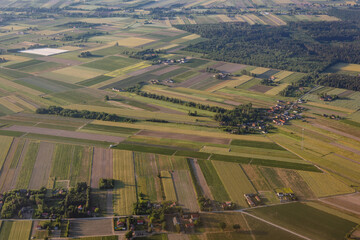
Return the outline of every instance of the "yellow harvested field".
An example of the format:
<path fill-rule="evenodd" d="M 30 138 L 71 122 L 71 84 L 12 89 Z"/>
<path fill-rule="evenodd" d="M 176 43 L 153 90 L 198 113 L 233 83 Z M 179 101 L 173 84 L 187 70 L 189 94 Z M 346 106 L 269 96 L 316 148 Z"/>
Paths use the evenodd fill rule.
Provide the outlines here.
<path fill-rule="evenodd" d="M 287 71 L 282 71 L 274 75 L 276 79 L 275 78 L 275 82 L 281 81 L 283 79 L 291 75 L 292 73 L 293 75 L 293 72 Z"/>
<path fill-rule="evenodd" d="M 242 16 L 238 15 L 237 15 L 234 17 L 240 22 L 245 22 L 247 21 L 242 18 Z"/>
<path fill-rule="evenodd" d="M 117 77 L 133 71 L 139 70 L 148 67 L 152 65 L 144 61 L 130 66 L 115 70 L 115 71 L 105 74 L 107 76 L 113 77 Z"/>
<path fill-rule="evenodd" d="M 214 92 L 225 87 L 226 87 L 226 85 L 230 82 L 231 82 L 230 80 L 226 80 L 226 81 L 221 82 L 215 85 L 210 87 L 211 88 L 209 88 L 204 91 L 210 92 Z"/>
<path fill-rule="evenodd" d="M 63 29 L 61 30 L 56 31 L 50 30 L 46 30 L 38 31 L 37 34 L 49 36 L 50 35 L 54 35 L 60 33 L 71 31 L 73 30 L 71 29 Z M 66 50 L 68 49 L 63 49 Z"/>
<path fill-rule="evenodd" d="M 319 20 L 326 21 L 340 21 L 340 19 L 336 17 L 327 15 L 319 15 L 317 16 L 321 19 Z"/>
<path fill-rule="evenodd" d="M 163 47 L 156 49 L 157 50 L 165 50 L 179 46 L 178 44 L 171 44 L 167 45 Z"/>
<path fill-rule="evenodd" d="M 339 63 L 341 64 L 337 64 L 333 67 L 332 68 L 337 70 L 340 71 L 347 71 L 360 72 L 360 64 L 353 64 Z"/>
<path fill-rule="evenodd" d="M 13 104 L 17 103 L 31 110 L 36 111 L 37 108 L 31 104 L 22 99 L 16 96 L 12 95 L 11 96 L 7 96 L 3 98 L 10 102 L 15 103 Z"/>
<path fill-rule="evenodd" d="M 172 25 L 169 19 L 167 18 L 166 17 L 165 24 L 170 27 L 172 26 Z"/>
<path fill-rule="evenodd" d="M 288 86 L 291 84 L 284 83 L 286 84 L 281 84 L 273 88 L 266 92 L 264 93 L 266 94 L 274 96 L 276 95 L 283 90 Z"/>
<path fill-rule="evenodd" d="M 196 24 L 196 21 L 194 19 L 190 18 L 188 18 L 188 19 L 191 25 L 192 24 Z"/>
<path fill-rule="evenodd" d="M 129 77 L 128 75 L 122 75 L 122 76 L 110 79 L 106 81 L 102 82 L 99 83 L 91 86 L 89 87 L 92 88 L 97 89 L 112 83 L 114 83 Z"/>
<path fill-rule="evenodd" d="M 23 111 L 24 109 L 9 101 L 4 97 L 2 98 L 0 98 L 0 104 L 4 106 L 6 108 L 16 113 Z"/>
<path fill-rule="evenodd" d="M 303 171 L 297 171 L 309 186 L 312 191 L 314 192 L 317 197 L 323 197 L 336 195 L 350 193 L 354 192 L 354 189 L 351 188 L 338 180 L 329 174 L 327 173 L 319 173 Z"/>
<path fill-rule="evenodd" d="M 127 215 L 132 214 L 133 205 L 136 201 L 136 188 L 135 181 L 134 168 L 133 153 L 130 151 L 117 150 L 113 150 L 113 178 L 115 181 L 115 185 L 113 195 L 114 213 L 121 215 Z"/>
<path fill-rule="evenodd" d="M 7 30 L 16 31 L 25 29 L 29 27 L 30 26 L 27 26 L 23 25 L 25 26 L 19 25 L 6 25 L 8 26 L 4 26 L 0 27 L 0 29 Z"/>
<path fill-rule="evenodd" d="M 176 17 L 176 18 L 178 22 L 178 24 L 182 25 L 185 24 L 184 20 L 179 17 Z"/>
<path fill-rule="evenodd" d="M 133 37 L 128 37 L 130 38 L 125 38 L 117 40 L 117 43 L 122 46 L 129 47 L 135 47 L 149 43 L 155 41 L 152 39 L 143 38 Z"/>
<path fill-rule="evenodd" d="M 177 198 L 175 190 L 174 184 L 171 173 L 168 171 L 161 171 L 161 180 L 163 184 L 166 200 L 167 201 L 177 201 Z"/>
<path fill-rule="evenodd" d="M 235 79 L 230 81 L 225 85 L 228 87 L 233 87 L 233 88 L 238 86 L 252 79 L 253 77 L 245 75 L 243 75 L 239 77 L 234 77 L 231 79 Z"/>
<path fill-rule="evenodd" d="M 0 86 L 5 89 L 8 89 L 10 87 L 12 89 L 22 92 L 28 93 L 32 95 L 40 95 L 44 94 L 44 93 L 27 87 L 16 83 L 11 81 L 9 81 L 0 77 Z"/>
<path fill-rule="evenodd" d="M 8 63 L 14 64 L 14 62 L 22 62 L 27 61 L 32 59 L 30 58 L 21 56 L 13 55 L 1 55 L 1 57 L 7 59 L 5 60 L 9 61 Z"/>
<path fill-rule="evenodd" d="M 199 38 L 200 36 L 196 34 L 192 34 L 184 37 L 182 37 L 182 39 L 189 40 L 193 40 Z"/>
<path fill-rule="evenodd" d="M 278 25 L 286 25 L 287 23 L 277 16 L 273 14 L 268 13 L 270 14 L 267 15 L 267 17 Z"/>
<path fill-rule="evenodd" d="M 280 4 L 289 4 L 294 3 L 290 0 L 274 0 L 275 3 Z"/>
<path fill-rule="evenodd" d="M 1 148 L 0 155 L 0 170 L 2 167 L 4 162 L 7 155 L 9 149 L 12 143 L 13 139 L 13 137 L 1 136 L 0 137 L 0 150 Z"/>
<path fill-rule="evenodd" d="M 249 72 L 251 72 L 251 73 L 260 75 L 261 74 L 262 74 L 270 70 L 269 68 L 258 67 L 253 70 Z"/>
<path fill-rule="evenodd" d="M 216 161 L 212 161 L 213 164 L 224 186 L 232 201 L 242 208 L 246 208 L 249 207 L 245 199 L 244 194 L 258 193 L 248 179 L 240 165 L 236 163 Z"/>
<path fill-rule="evenodd" d="M 219 17 L 223 22 L 234 22 L 234 20 L 223 14 L 220 14 L 215 16 Z"/>
<path fill-rule="evenodd" d="M 96 120 L 95 119 L 92 123 L 101 125 L 112 126 L 116 126 L 129 128 L 142 129 L 150 130 L 167 132 L 172 133 L 178 133 L 196 135 L 202 136 L 213 137 L 232 139 L 240 139 L 252 141 L 271 142 L 268 139 L 263 137 L 264 136 L 250 135 L 231 135 L 224 132 L 210 132 L 202 131 L 191 129 L 185 129 L 169 127 L 159 126 L 154 125 L 138 124 L 125 123 L 115 122 L 111 122 Z"/>
<path fill-rule="evenodd" d="M 263 24 L 263 25 L 267 25 L 267 23 L 265 22 L 257 16 L 253 14 L 248 14 L 247 16 L 253 21 L 256 23 Z"/>
<path fill-rule="evenodd" d="M 248 23 L 251 25 L 254 25 L 256 23 L 254 21 L 247 16 L 245 15 L 240 16 L 243 18 L 241 19 L 243 19 Z"/>

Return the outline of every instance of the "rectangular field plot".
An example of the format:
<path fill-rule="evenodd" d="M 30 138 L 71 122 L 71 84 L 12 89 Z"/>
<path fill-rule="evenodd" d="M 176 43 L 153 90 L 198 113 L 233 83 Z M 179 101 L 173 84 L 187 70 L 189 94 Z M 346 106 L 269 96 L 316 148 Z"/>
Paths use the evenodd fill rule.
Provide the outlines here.
<path fill-rule="evenodd" d="M 136 193 L 135 176 L 134 169 L 133 152 L 129 151 L 115 150 L 113 152 L 113 177 L 115 180 L 115 187 L 113 193 L 114 213 L 121 215 L 127 215 L 132 214 L 133 206 L 137 199 Z"/>
<path fill-rule="evenodd" d="M 13 137 L 1 136 L 0 137 L 0 169 L 2 169 L 2 167 L 5 161 L 5 159 L 9 151 L 10 147 L 11 146 L 13 141 Z"/>
<path fill-rule="evenodd" d="M 350 211 L 348 212 L 354 213 L 358 215 L 360 214 L 360 194 L 358 193 L 354 193 L 356 194 L 352 194 L 337 196 L 326 198 L 321 199 L 321 201 L 325 203 L 336 207 L 340 209 Z"/>
<path fill-rule="evenodd" d="M 351 193 L 355 190 L 351 188 L 330 175 L 331 174 L 325 173 L 317 173 L 298 171 L 299 173 L 302 177 L 307 183 L 317 197 L 323 197 L 342 194 Z"/>
<path fill-rule="evenodd" d="M 161 171 L 161 180 L 163 185 L 166 201 L 177 201 L 176 191 L 175 190 L 172 174 L 168 171 Z"/>
<path fill-rule="evenodd" d="M 72 66 L 74 67 L 70 67 L 64 68 L 50 72 L 41 74 L 41 76 L 54 80 L 55 80 L 68 83 L 75 83 L 79 82 L 99 76 L 107 72 L 104 70 L 94 69 L 81 66 Z"/>
<path fill-rule="evenodd" d="M 127 67 L 139 62 L 141 61 L 133 58 L 127 58 L 115 56 L 111 56 L 98 60 L 94 61 L 81 65 L 82 67 L 93 68 L 108 71 L 114 71 L 114 70 Z"/>
<path fill-rule="evenodd" d="M 60 49 L 48 48 L 38 48 L 40 49 L 35 49 L 19 51 L 22 53 L 34 54 L 36 55 L 49 56 L 57 54 L 59 54 L 64 53 L 69 51 L 67 50 Z"/>
<path fill-rule="evenodd" d="M 2 223 L 0 233 L 0 239 L 19 240 L 28 240 L 30 237 L 31 232 L 32 228 L 32 221 L 7 221 Z"/>
<path fill-rule="evenodd" d="M 301 203 L 292 203 L 290 204 L 286 204 L 270 207 L 247 210 L 249 212 L 257 216 L 295 232 L 314 240 L 333 240 L 342 239 L 357 223 L 352 222 L 319 210 Z"/>
<path fill-rule="evenodd" d="M 173 176 L 178 203 L 184 210 L 185 211 L 193 212 L 197 212 L 200 210 L 197 202 L 197 198 L 196 195 L 190 174 L 188 170 L 176 170 L 173 172 Z"/>
<path fill-rule="evenodd" d="M 232 201 L 238 205 L 239 207 L 244 208 L 249 207 L 244 197 L 244 194 L 249 194 L 257 192 L 247 177 L 242 169 L 239 164 L 215 161 L 212 162 L 214 166 Z"/>

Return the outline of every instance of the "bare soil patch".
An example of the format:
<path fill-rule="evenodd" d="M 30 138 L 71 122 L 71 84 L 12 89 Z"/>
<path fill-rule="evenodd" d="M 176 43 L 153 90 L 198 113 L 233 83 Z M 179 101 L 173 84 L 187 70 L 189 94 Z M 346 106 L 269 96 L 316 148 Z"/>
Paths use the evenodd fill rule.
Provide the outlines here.
<path fill-rule="evenodd" d="M 79 219 L 75 220 L 70 220 L 70 237 L 74 237 L 93 236 L 106 236 L 113 235 L 112 226 L 112 219 L 86 219 L 80 220 L 82 219 Z"/>
<path fill-rule="evenodd" d="M 350 95 L 355 92 L 351 90 L 347 90 L 337 95 L 340 97 L 340 98 L 349 96 Z"/>
<path fill-rule="evenodd" d="M 180 68 L 181 67 L 175 66 L 171 66 L 167 67 L 158 71 L 157 71 L 151 74 L 153 74 L 157 76 L 167 73 Z"/>
<path fill-rule="evenodd" d="M 61 137 L 65 137 L 79 139 L 83 139 L 99 141 L 113 142 L 117 143 L 123 141 L 125 138 L 120 137 L 103 135 L 99 134 L 86 133 L 80 132 L 76 132 L 64 130 L 59 130 L 51 129 L 26 126 L 13 125 L 13 126 L 8 127 L 3 129 L 3 130 L 16 131 L 30 133 L 48 135 L 56 136 Z"/>
<path fill-rule="evenodd" d="M 217 67 L 218 70 L 226 72 L 231 73 L 241 70 L 247 67 L 246 65 L 231 63 L 226 63 L 221 66 Z"/>
<path fill-rule="evenodd" d="M 354 213 L 360 215 L 360 193 L 355 193 L 353 194 L 352 194 L 337 196 L 319 199 L 321 201 L 334 206 Z"/>
<path fill-rule="evenodd" d="M 189 87 L 206 79 L 212 76 L 212 74 L 210 73 L 204 72 L 199 75 L 189 79 L 190 80 L 185 81 L 178 85 L 180 87 L 185 87 L 185 88 Z"/>
<path fill-rule="evenodd" d="M 229 144 L 230 140 L 231 139 L 218 138 L 210 137 L 206 137 L 195 135 L 184 134 L 155 131 L 147 130 L 143 130 L 138 133 L 135 135 L 163 138 L 175 139 L 193 141 L 206 142 L 210 143 L 223 144 Z"/>
<path fill-rule="evenodd" d="M 259 92 L 261 93 L 264 93 L 268 91 L 274 87 L 269 86 L 259 85 L 255 85 L 251 87 L 247 90 Z"/>
<path fill-rule="evenodd" d="M 206 180 L 196 159 L 192 159 L 191 161 L 190 159 L 191 167 L 193 168 L 197 182 L 198 182 L 201 188 L 203 195 L 207 198 L 211 200 L 214 200 L 214 198 L 208 185 L 207 184 Z"/>
<path fill-rule="evenodd" d="M 110 149 L 106 149 L 97 147 L 94 147 L 93 158 L 92 170 L 91 175 L 91 187 L 94 188 L 98 188 L 98 186 L 100 178 L 112 178 L 113 174 L 113 168 L 112 170 L 113 165 L 112 156 L 112 152 Z"/>
<path fill-rule="evenodd" d="M 44 186 L 46 187 L 48 180 L 50 176 L 50 171 L 52 163 L 52 158 L 55 146 L 53 143 L 43 142 L 41 142 L 39 147 L 39 151 L 36 160 L 33 170 L 31 178 L 29 184 L 29 189 L 39 189 Z"/>
<path fill-rule="evenodd" d="M 10 166 L 16 150 L 19 144 L 19 138 L 16 138 L 14 139 L 9 151 L 2 168 L 0 172 L 0 188 L 1 192 L 5 192 L 4 187 L 5 187 L 5 183 L 7 179 L 7 174 L 10 168 Z"/>

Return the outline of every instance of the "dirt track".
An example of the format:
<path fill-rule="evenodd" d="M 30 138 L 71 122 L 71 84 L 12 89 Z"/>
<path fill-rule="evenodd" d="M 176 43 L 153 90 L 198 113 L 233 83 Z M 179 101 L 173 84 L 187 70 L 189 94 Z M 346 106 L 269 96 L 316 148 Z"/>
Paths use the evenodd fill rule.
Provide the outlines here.
<path fill-rule="evenodd" d="M 29 189 L 39 189 L 44 186 L 47 186 L 47 183 L 50 175 L 50 171 L 52 163 L 52 157 L 54 150 L 55 145 L 53 143 L 41 142 L 39 147 L 39 151 L 36 160 L 33 170 L 31 178 L 29 184 Z"/>
<path fill-rule="evenodd" d="M 35 127 L 27 126 L 22 126 L 14 125 L 9 127 L 3 128 L 3 130 L 16 131 L 30 133 L 48 135 L 61 137 L 65 137 L 79 139 L 84 139 L 97 141 L 101 141 L 112 142 L 117 143 L 122 141 L 126 138 L 120 137 L 103 135 L 99 134 L 86 133 L 80 132 L 76 132 L 64 130 L 60 130 L 44 128 Z"/>
<path fill-rule="evenodd" d="M 218 138 L 210 137 L 206 137 L 195 135 L 184 134 L 155 131 L 147 130 L 143 130 L 138 133 L 135 135 L 144 136 L 148 136 L 161 138 L 165 138 L 182 140 L 195 141 L 211 143 L 220 144 L 228 144 L 230 143 L 230 139 Z"/>

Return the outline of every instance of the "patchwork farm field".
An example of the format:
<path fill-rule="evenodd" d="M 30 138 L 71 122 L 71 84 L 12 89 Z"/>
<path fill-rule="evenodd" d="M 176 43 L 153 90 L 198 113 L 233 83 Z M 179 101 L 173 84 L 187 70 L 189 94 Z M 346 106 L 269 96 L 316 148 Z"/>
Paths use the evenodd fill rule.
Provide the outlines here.
<path fill-rule="evenodd" d="M 55 209 L 62 203 L 65 211 L 59 230 L 52 231 L 50 238 L 65 237 L 94 240 L 114 240 L 120 238 L 134 225 L 135 231 L 151 229 L 154 235 L 135 237 L 141 239 L 184 239 L 188 240 L 249 239 L 343 239 L 359 223 L 360 157 L 359 92 L 350 89 L 321 86 L 315 81 L 308 85 L 303 82 L 311 75 L 305 64 L 317 65 L 319 74 L 342 74 L 355 78 L 360 72 L 359 64 L 341 62 L 340 50 L 336 64 L 324 63 L 317 59 L 318 47 L 292 68 L 290 61 L 275 66 L 275 61 L 283 59 L 282 40 L 287 38 L 280 30 L 297 25 L 296 41 L 303 42 L 302 28 L 309 32 L 308 40 L 298 48 L 324 44 L 311 24 L 335 25 L 346 21 L 334 10 L 345 10 L 352 2 L 339 1 L 303 2 L 295 0 L 241 0 L 237 1 L 221 0 L 190 1 L 181 3 L 168 0 L 156 1 L 102 1 L 101 6 L 94 0 L 78 3 L 60 0 L 28 1 L 0 0 L 2 25 L 0 29 L 0 199 L 5 201 L 10 191 L 16 191 L 16 198 L 25 197 L 27 202 L 13 202 L 13 216 L 5 215 L 7 203 L 1 206 L 0 239 L 27 239 L 49 236 L 48 230 L 38 230 L 38 225 L 60 214 Z M 262 49 L 270 56 L 268 60 L 245 50 L 242 57 L 226 58 L 221 42 L 212 45 L 218 52 L 211 55 L 202 48 L 213 39 L 204 35 L 205 29 L 222 26 L 239 26 L 245 32 L 251 29 L 266 29 L 258 32 L 264 47 L 271 37 L 266 30 L 280 31 L 276 35 L 281 45 L 276 53 Z M 238 39 L 249 37 L 244 43 L 249 50 L 253 47 L 249 35 L 243 35 L 225 46 L 236 52 Z M 250 207 L 243 194 L 256 194 L 261 200 L 260 206 Z M 277 195 L 279 191 L 294 193 L 298 202 L 286 201 Z M 89 188 L 72 200 L 71 193 L 84 182 Z M 148 216 L 142 226 L 137 212 L 143 203 Z M 340 97 L 332 101 L 324 101 L 319 98 L 325 94 Z M 340 48 L 346 45 L 335 37 L 329 43 Z M 235 211 L 226 211 L 229 202 L 236 204 Z M 346 28 L 340 28 L 346 38 L 353 38 Z M 296 56 L 296 47 L 285 54 Z M 180 234 L 175 225 L 177 220 L 181 222 Z M 115 230 L 124 223 L 124 232 Z M 166 206 L 166 200 L 177 205 Z M 67 235 L 67 219 L 71 219 Z M 219 36 L 228 39 L 228 32 Z M 330 54 L 322 48 L 324 57 Z M 85 203 L 78 200 L 86 195 Z M 248 61 L 246 53 L 254 59 Z M 197 212 L 201 219 L 198 226 Z"/>

